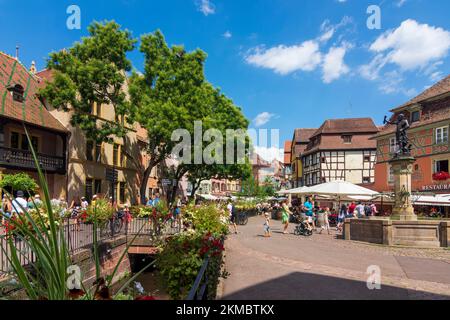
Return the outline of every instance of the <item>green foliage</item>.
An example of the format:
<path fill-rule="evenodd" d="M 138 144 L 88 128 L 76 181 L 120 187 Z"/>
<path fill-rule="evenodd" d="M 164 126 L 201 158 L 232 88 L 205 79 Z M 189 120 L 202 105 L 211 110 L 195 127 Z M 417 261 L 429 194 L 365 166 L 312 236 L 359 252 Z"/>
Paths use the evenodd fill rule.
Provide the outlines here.
<path fill-rule="evenodd" d="M 24 290 L 28 299 L 35 300 L 58 300 L 81 299 L 85 300 L 100 299 L 113 299 L 110 295 L 110 288 L 121 263 L 127 254 L 130 247 L 140 232 L 130 242 L 120 257 L 113 271 L 106 278 L 102 278 L 98 248 L 97 232 L 93 232 L 93 248 L 96 265 L 97 285 L 92 292 L 84 288 L 75 294 L 67 288 L 68 268 L 72 263 L 68 245 L 65 239 L 65 229 L 58 216 L 53 210 L 51 202 L 47 183 L 38 161 L 35 151 L 31 146 L 32 153 L 39 178 L 39 183 L 44 195 L 43 200 L 44 206 L 34 210 L 27 210 L 23 208 L 24 213 L 10 218 L 6 216 L 2 217 L 10 227 L 6 236 L 7 248 L 3 245 L 5 241 L 1 241 L 1 249 L 11 266 L 11 275 L 20 288 Z M 35 256 L 35 262 L 23 267 L 24 257 L 23 252 L 17 249 L 15 239 L 20 239 L 23 248 L 27 248 L 29 256 Z M 148 265 L 132 277 L 117 291 L 117 295 L 121 294 L 130 284 L 137 277 L 154 263 Z M 25 129 L 29 145 L 32 146 L 26 127 Z M 95 218 L 94 223 L 94 230 L 99 230 Z"/>
<path fill-rule="evenodd" d="M 225 210 L 217 208 L 216 204 L 210 204 L 198 207 L 191 205 L 187 207 L 184 211 L 184 219 L 192 224 L 193 228 L 199 233 L 202 234 L 210 232 L 215 235 L 219 236 L 227 234 L 228 230 L 228 227 L 226 218 L 227 214 Z"/>
<path fill-rule="evenodd" d="M 48 68 L 54 71 L 54 79 L 39 93 L 55 107 L 67 111 L 73 111 L 71 121 L 72 125 L 82 129 L 87 137 L 95 141 L 111 142 L 111 135 L 122 136 L 127 132 L 121 122 L 97 122 L 97 118 L 91 113 L 94 102 L 114 108 L 116 115 L 129 116 L 132 106 L 127 99 L 123 88 L 126 82 L 126 72 L 131 70 L 131 62 L 126 58 L 127 53 L 133 50 L 136 42 L 129 31 L 121 29 L 117 23 L 112 21 L 103 23 L 95 22 L 88 27 L 89 36 L 76 43 L 69 49 L 51 53 L 48 62 Z"/>
<path fill-rule="evenodd" d="M 192 287 L 199 272 L 203 264 L 205 256 L 208 256 L 210 260 L 206 273 L 210 281 L 208 291 L 213 299 L 220 276 L 227 276 L 222 272 L 223 262 L 223 247 L 221 238 L 215 237 L 208 233 L 204 234 L 194 232 L 192 233 L 185 233 L 177 235 L 169 239 L 159 257 L 159 267 L 161 274 L 164 278 L 169 293 L 172 298 L 178 300 L 186 298 L 189 291 Z"/>
<path fill-rule="evenodd" d="M 7 174 L 3 175 L 0 181 L 0 188 L 5 189 L 9 189 L 12 191 L 16 191 L 21 190 L 27 192 L 33 193 L 37 191 L 38 185 L 35 180 L 25 173 L 21 173 L 17 174 Z"/>
<path fill-rule="evenodd" d="M 165 281 L 170 295 L 174 299 L 180 299 L 185 298 L 193 285 L 206 256 L 210 257 L 207 273 L 209 281 L 209 294 L 214 295 L 220 277 L 225 277 L 226 273 L 222 273 L 223 261 L 222 253 L 224 249 L 223 246 L 223 239 L 228 232 L 227 219 L 224 219 L 225 212 L 213 205 L 199 207 L 191 206 L 187 207 L 183 214 L 183 219 L 192 225 L 192 230 L 175 236 L 169 239 L 163 247 L 163 249 L 159 256 L 158 266 Z"/>
<path fill-rule="evenodd" d="M 105 222 L 112 218 L 114 213 L 114 209 L 109 202 L 105 199 L 98 199 L 90 206 L 89 206 L 87 211 L 88 217 L 86 222 L 90 222 L 91 223 L 95 222 L 100 223 Z"/>

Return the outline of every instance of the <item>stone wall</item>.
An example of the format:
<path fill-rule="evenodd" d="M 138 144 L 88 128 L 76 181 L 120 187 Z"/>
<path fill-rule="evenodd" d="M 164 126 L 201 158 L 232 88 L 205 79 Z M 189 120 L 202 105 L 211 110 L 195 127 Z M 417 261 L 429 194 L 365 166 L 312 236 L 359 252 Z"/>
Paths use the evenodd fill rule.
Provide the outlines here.
<path fill-rule="evenodd" d="M 126 237 L 120 237 L 116 239 L 102 242 L 98 247 L 101 270 L 101 276 L 104 277 L 111 274 L 116 266 L 127 245 L 127 241 Z M 83 282 L 86 287 L 91 287 L 96 280 L 96 272 L 95 261 L 93 253 L 93 249 L 86 249 L 73 256 L 73 264 L 78 265 L 82 271 Z M 126 254 L 121 262 L 113 281 L 113 283 L 120 280 L 124 276 L 130 273 L 131 269 L 128 254 Z"/>
<path fill-rule="evenodd" d="M 344 239 L 386 245 L 395 245 L 417 247 L 450 247 L 450 221 L 393 221 L 386 219 L 348 219 L 345 221 L 344 234 Z"/>

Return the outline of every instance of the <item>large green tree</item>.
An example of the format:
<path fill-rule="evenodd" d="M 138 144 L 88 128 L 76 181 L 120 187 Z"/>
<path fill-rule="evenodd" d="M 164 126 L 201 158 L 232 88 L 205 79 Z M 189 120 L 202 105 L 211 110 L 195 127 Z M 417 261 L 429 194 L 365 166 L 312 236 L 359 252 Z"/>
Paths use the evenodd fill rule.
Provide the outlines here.
<path fill-rule="evenodd" d="M 144 169 L 141 187 L 141 197 L 144 196 L 148 179 L 153 168 L 172 155 L 173 148 L 180 142 L 172 140 L 174 131 L 181 129 L 185 130 L 190 134 L 192 148 L 188 152 L 192 152 L 192 161 L 198 148 L 203 149 L 205 143 L 195 144 L 194 130 L 196 121 L 201 121 L 203 131 L 213 128 L 225 133 L 225 128 L 234 129 L 247 129 L 248 123 L 241 111 L 227 98 L 222 93 L 207 82 L 204 75 L 204 65 L 206 54 L 198 49 L 188 53 L 182 46 L 168 46 L 160 30 L 142 37 L 140 51 L 145 55 L 145 74 L 135 73 L 131 76 L 130 87 L 130 96 L 135 109 L 134 119 L 148 131 L 148 148 L 149 160 Z M 170 169 L 172 179 L 179 180 L 191 170 L 195 172 L 198 167 L 208 165 L 182 162 Z M 174 199 L 178 187 L 174 184 L 169 196 L 169 201 Z M 216 175 L 213 171 L 210 177 Z"/>
<path fill-rule="evenodd" d="M 126 72 L 131 71 L 132 65 L 125 55 L 134 49 L 136 41 L 128 30 L 122 30 L 116 22 L 112 21 L 103 23 L 95 22 L 88 27 L 89 36 L 76 43 L 70 48 L 57 52 L 51 53 L 47 64 L 49 69 L 54 70 L 53 79 L 41 90 L 41 94 L 53 107 L 67 111 L 72 111 L 71 124 L 82 129 L 88 139 L 98 142 L 111 142 L 113 136 L 123 137 L 126 133 L 124 123 L 112 121 L 99 121 L 92 113 L 92 108 L 95 103 L 113 108 L 116 115 L 124 116 L 126 120 L 131 110 L 131 105 L 123 89 L 126 82 Z"/>

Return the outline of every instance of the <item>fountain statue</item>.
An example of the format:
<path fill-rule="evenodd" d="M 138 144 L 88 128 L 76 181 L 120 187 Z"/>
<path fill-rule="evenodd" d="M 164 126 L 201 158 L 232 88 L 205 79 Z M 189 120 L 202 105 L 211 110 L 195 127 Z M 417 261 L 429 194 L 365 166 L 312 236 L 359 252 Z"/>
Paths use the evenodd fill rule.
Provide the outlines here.
<path fill-rule="evenodd" d="M 411 177 L 413 169 L 413 165 L 416 160 L 411 154 L 412 147 L 409 141 L 408 132 L 410 125 L 404 114 L 400 114 L 395 121 L 388 121 L 386 116 L 384 120 L 384 124 L 391 124 L 397 126 L 396 133 L 396 137 L 397 149 L 393 157 L 389 162 L 393 169 L 395 192 L 395 204 L 393 210 L 393 215 L 399 215 L 401 221 L 417 221 L 417 217 L 414 212 L 414 208 L 411 199 Z"/>

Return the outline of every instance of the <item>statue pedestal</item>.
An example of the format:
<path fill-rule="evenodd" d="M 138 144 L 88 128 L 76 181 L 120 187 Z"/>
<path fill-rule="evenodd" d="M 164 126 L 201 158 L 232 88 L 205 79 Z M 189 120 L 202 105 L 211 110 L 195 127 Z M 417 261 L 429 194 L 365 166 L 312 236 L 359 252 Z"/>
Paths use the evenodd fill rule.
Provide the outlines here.
<path fill-rule="evenodd" d="M 401 221 L 417 221 L 418 219 L 414 212 L 414 208 L 411 202 L 411 177 L 413 169 L 413 165 L 416 160 L 412 157 L 408 155 L 400 155 L 388 162 L 392 165 L 394 175 L 395 195 L 395 204 L 393 210 L 393 215 L 399 215 Z"/>

